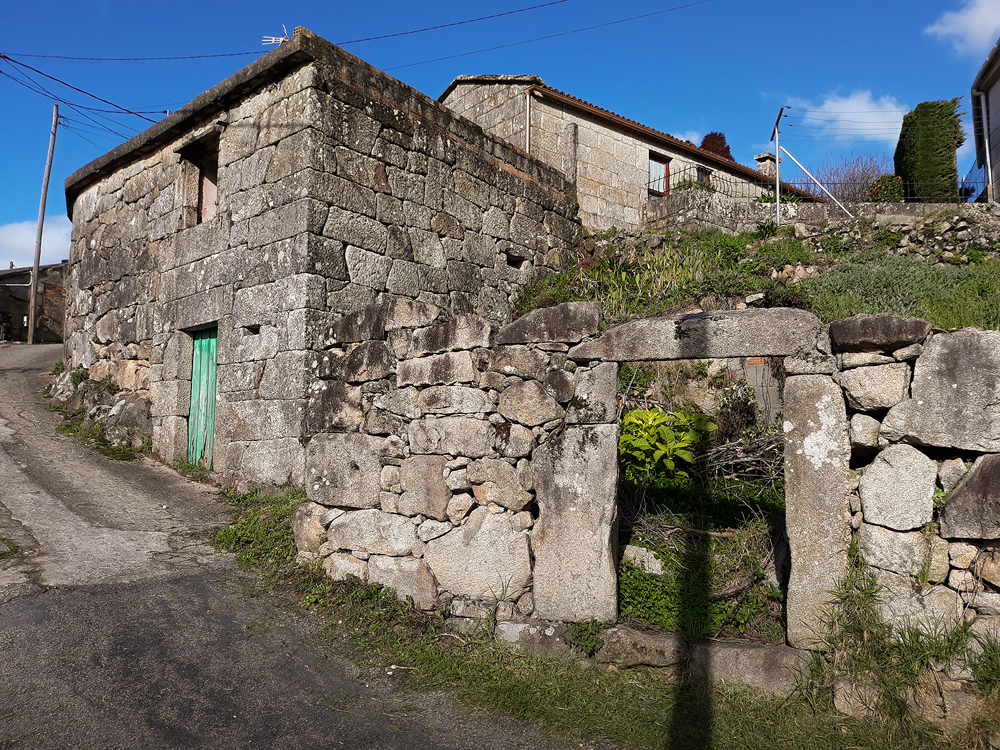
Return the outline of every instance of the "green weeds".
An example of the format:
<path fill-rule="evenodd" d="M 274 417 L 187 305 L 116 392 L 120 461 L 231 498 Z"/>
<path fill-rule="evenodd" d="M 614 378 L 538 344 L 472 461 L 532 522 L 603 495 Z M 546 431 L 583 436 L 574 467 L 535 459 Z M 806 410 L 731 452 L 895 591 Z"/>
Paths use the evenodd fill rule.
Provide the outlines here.
<path fill-rule="evenodd" d="M 82 368 L 78 368 L 72 372 L 70 378 L 72 384 L 75 388 L 80 386 L 85 381 L 90 378 L 88 370 Z"/>
<path fill-rule="evenodd" d="M 138 448 L 134 448 L 124 443 L 114 443 L 107 439 L 103 425 L 99 423 L 94 424 L 89 427 L 83 427 L 86 415 L 85 409 L 69 409 L 61 406 L 49 405 L 46 409 L 61 415 L 65 421 L 55 429 L 60 433 L 74 438 L 87 445 L 111 460 L 130 461 L 137 459 L 145 452 L 151 449 L 151 439 Z"/>
<path fill-rule="evenodd" d="M 193 482 L 201 482 L 207 479 L 211 474 L 211 470 L 196 463 L 184 461 L 173 464 L 173 469 Z"/>
<path fill-rule="evenodd" d="M 928 628 L 907 625 L 896 629 L 882 617 L 878 605 L 880 588 L 876 578 L 864 561 L 857 540 L 853 538 L 849 547 L 847 573 L 832 592 L 834 603 L 827 614 L 828 631 L 824 636 L 828 659 L 814 672 L 812 689 L 829 689 L 835 680 L 844 677 L 873 687 L 878 697 L 875 707 L 882 718 L 898 728 L 915 726 L 909 700 L 931 668 L 967 654 L 969 631 L 968 623 Z"/>

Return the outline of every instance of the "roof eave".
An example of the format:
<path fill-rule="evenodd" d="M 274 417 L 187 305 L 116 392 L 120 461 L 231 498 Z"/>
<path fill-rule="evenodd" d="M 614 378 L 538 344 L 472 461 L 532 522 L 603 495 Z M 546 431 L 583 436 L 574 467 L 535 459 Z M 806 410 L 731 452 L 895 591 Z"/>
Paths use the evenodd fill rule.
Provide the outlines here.
<path fill-rule="evenodd" d="M 257 88 L 295 68 L 314 60 L 321 54 L 321 45 L 333 46 L 306 30 L 298 30 L 294 37 L 210 89 L 199 95 L 186 105 L 127 141 L 75 171 L 65 179 L 67 214 L 71 219 L 75 200 L 81 193 L 104 177 L 175 139 L 190 129 L 192 121 L 206 119 L 225 108 L 234 97 Z"/>
<path fill-rule="evenodd" d="M 544 96 L 548 96 L 557 100 L 610 122 L 615 123 L 660 142 L 672 148 L 678 149 L 698 157 L 721 169 L 733 171 L 764 182 L 772 181 L 768 176 L 735 161 L 726 159 L 675 137 L 606 110 L 547 86 L 530 86 L 528 91 L 536 91 Z M 782 184 L 782 188 L 797 195 L 821 202 L 825 201 L 790 185 Z"/>

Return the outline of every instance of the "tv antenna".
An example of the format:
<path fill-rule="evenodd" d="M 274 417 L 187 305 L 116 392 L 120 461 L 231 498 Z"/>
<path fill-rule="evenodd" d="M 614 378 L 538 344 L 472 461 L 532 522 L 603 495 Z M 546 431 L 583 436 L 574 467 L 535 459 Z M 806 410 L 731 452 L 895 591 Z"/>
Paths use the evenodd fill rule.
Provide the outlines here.
<path fill-rule="evenodd" d="M 282 26 L 283 34 L 281 37 L 265 36 L 262 39 L 262 45 L 278 45 L 290 40 L 290 37 L 288 36 L 286 27 Z"/>

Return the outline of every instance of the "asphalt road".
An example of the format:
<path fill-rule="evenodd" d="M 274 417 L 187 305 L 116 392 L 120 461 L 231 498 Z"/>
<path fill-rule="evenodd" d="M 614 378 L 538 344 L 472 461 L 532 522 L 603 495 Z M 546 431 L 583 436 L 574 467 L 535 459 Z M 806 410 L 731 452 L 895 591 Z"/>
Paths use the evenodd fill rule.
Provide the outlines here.
<path fill-rule="evenodd" d="M 578 741 L 553 737 L 514 720 L 463 709 L 446 693 L 405 693 L 398 690 L 383 666 L 361 667 L 342 657 L 337 638 L 324 639 L 317 618 L 291 608 L 264 589 L 255 575 L 236 567 L 230 554 L 217 552 L 204 542 L 204 531 L 226 523 L 230 512 L 210 488 L 190 482 L 150 459 L 114 463 L 55 431 L 60 418 L 44 409 L 42 391 L 62 346 L 0 346 L 0 540 L 21 553 L 0 555 L 0 750 L 228 748 L 419 748 L 560 750 L 584 746 Z"/>

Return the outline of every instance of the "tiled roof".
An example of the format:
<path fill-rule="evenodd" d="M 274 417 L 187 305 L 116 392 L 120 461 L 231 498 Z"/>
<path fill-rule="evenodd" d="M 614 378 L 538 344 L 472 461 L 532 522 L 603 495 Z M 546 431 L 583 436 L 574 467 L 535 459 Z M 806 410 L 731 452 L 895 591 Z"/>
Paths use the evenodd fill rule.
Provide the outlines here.
<path fill-rule="evenodd" d="M 754 169 L 710 151 L 701 148 L 689 141 L 683 140 L 664 132 L 652 128 L 559 90 L 543 84 L 531 86 L 530 90 L 540 92 L 621 125 L 630 129 L 659 140 L 680 150 L 685 151 L 703 160 L 711 162 L 723 169 L 762 181 L 773 181 L 773 179 Z M 782 190 L 817 201 L 816 197 L 783 182 Z"/>
<path fill-rule="evenodd" d="M 529 84 L 526 90 L 539 92 L 620 125 L 658 140 L 676 149 L 687 152 L 724 170 L 756 180 L 770 182 L 774 179 L 752 168 L 699 147 L 689 141 L 683 140 L 635 121 L 545 84 L 540 77 L 528 75 L 463 75 L 455 78 L 438 98 L 441 103 L 458 85 L 493 84 Z M 825 201 L 783 182 L 782 189 L 787 192 L 821 202 Z"/>

